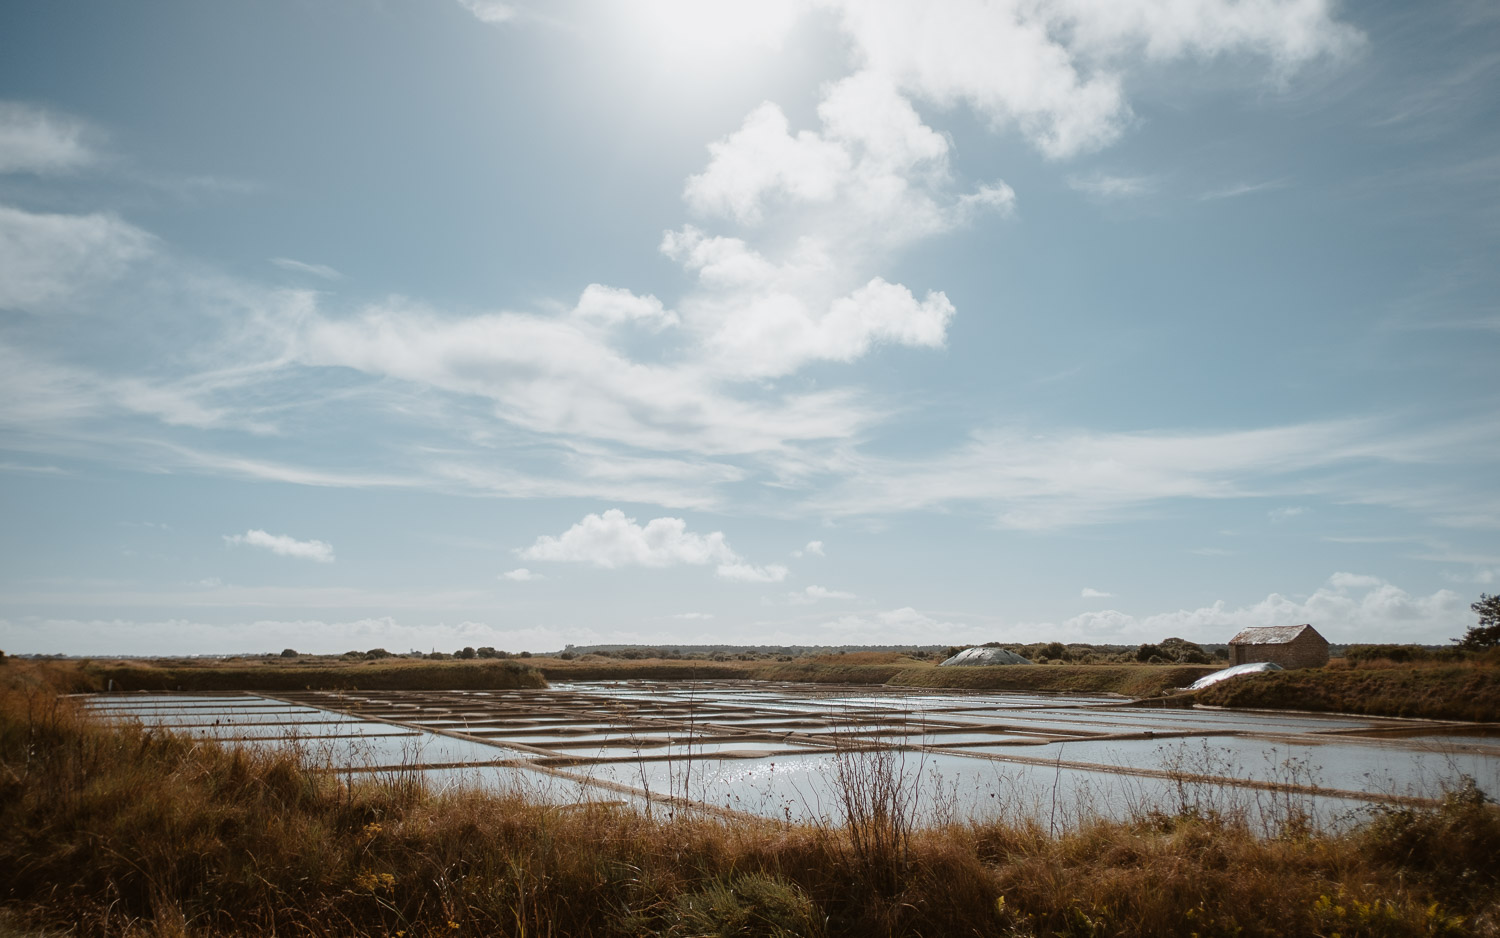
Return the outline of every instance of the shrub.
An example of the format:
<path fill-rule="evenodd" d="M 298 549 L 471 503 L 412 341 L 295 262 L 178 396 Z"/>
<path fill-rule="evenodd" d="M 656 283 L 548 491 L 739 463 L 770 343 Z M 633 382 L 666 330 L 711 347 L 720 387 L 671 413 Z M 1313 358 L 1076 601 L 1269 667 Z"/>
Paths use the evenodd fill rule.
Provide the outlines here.
<path fill-rule="evenodd" d="M 823 934 L 823 922 L 815 904 L 797 885 L 763 873 L 747 873 L 716 882 L 679 898 L 670 935 L 715 936 L 763 936 L 767 938 L 814 938 Z"/>
<path fill-rule="evenodd" d="M 285 658 L 295 658 L 299 656 L 299 653 L 295 650 L 291 648 L 286 648 L 280 653 L 280 657 Z"/>

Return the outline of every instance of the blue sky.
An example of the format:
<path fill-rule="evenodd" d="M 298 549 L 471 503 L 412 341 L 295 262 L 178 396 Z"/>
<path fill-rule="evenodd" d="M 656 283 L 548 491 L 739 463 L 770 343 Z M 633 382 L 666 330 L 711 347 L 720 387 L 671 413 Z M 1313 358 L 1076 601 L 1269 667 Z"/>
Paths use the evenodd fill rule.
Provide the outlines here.
<path fill-rule="evenodd" d="M 1339 4 L 1292 0 L 753 3 L 302 2 L 97 4 L 9 2 L 0 20 L 0 646 L 9 652 L 148 653 L 494 647 L 548 651 L 569 642 L 952 643 L 994 640 L 1223 641 L 1243 626 L 1312 622 L 1333 641 L 1447 641 L 1474 621 L 1467 605 L 1500 582 L 1500 307 L 1500 11 L 1483 2 Z"/>

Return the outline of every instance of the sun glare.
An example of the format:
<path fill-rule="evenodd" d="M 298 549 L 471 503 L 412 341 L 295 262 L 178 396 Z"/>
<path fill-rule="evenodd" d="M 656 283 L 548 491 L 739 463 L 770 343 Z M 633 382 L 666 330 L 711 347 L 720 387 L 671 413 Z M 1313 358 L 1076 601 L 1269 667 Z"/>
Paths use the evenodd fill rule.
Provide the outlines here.
<path fill-rule="evenodd" d="M 777 51 L 806 8 L 803 0 L 651 0 L 628 4 L 630 28 L 641 36 L 641 45 L 675 66 L 722 66 L 728 60 Z"/>

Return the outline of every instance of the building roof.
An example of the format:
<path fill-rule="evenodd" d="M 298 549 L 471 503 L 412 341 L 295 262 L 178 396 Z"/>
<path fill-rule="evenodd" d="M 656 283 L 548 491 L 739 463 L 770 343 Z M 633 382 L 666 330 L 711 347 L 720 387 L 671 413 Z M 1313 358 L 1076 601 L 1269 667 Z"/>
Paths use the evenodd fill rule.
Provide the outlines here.
<path fill-rule="evenodd" d="M 1228 644 L 1235 645 L 1287 644 L 1298 638 L 1305 632 L 1310 632 L 1313 636 L 1322 637 L 1309 623 L 1295 626 L 1263 627 L 1246 628 L 1234 636 Z"/>

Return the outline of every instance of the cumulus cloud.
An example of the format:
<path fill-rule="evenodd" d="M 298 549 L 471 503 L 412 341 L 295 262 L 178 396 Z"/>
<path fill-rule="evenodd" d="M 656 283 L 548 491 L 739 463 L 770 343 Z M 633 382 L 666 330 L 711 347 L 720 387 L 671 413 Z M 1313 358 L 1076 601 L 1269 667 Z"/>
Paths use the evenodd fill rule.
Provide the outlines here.
<path fill-rule="evenodd" d="M 792 592 L 787 595 L 788 602 L 795 604 L 810 604 L 825 600 L 852 600 L 857 598 L 855 594 L 848 592 L 829 589 L 818 585 L 810 585 L 803 590 Z"/>
<path fill-rule="evenodd" d="M 608 325 L 632 322 L 658 329 L 677 324 L 678 320 L 676 314 L 664 308 L 662 302 L 652 295 L 638 296 L 626 289 L 612 288 L 598 284 L 590 284 L 583 292 L 573 312 L 574 316 Z"/>
<path fill-rule="evenodd" d="M 808 542 L 804 547 L 793 551 L 791 555 L 795 558 L 800 558 L 804 556 L 816 556 L 820 557 L 825 556 L 825 552 L 824 543 L 820 540 L 814 540 Z"/>
<path fill-rule="evenodd" d="M 1334 578 L 1302 598 L 1273 593 L 1262 600 L 1238 606 L 1220 600 L 1208 606 L 1160 613 L 1137 614 L 1111 609 L 1091 611 L 1057 622 L 1005 622 L 951 614 L 941 616 L 906 607 L 879 612 L 850 614 L 821 622 L 813 634 L 827 635 L 827 643 L 854 642 L 882 644 L 1060 640 L 1104 644 L 1135 644 L 1177 635 L 1194 641 L 1223 643 L 1243 628 L 1311 623 L 1333 643 L 1388 642 L 1441 644 L 1464 633 L 1473 620 L 1465 597 L 1446 589 L 1419 596 L 1372 577 L 1353 577 L 1346 574 Z"/>
<path fill-rule="evenodd" d="M 941 106 L 965 103 L 999 127 L 1016 127 L 1046 155 L 1059 159 L 1102 147 L 1117 138 L 1132 115 L 1124 94 L 1123 74 L 1133 60 L 1161 62 L 1241 53 L 1268 59 L 1274 78 L 1283 78 L 1317 57 L 1346 55 L 1361 44 L 1361 33 L 1334 18 L 1326 0 L 1261 0 L 1245 4 L 1230 0 L 1196 0 L 1169 4 L 1132 0 L 1102 4 L 1079 0 L 1014 0 L 997 3 L 967 0 L 939 5 L 906 4 L 895 0 L 843 0 L 836 5 L 861 63 L 906 93 Z"/>
<path fill-rule="evenodd" d="M 1257 603 L 1235 607 L 1222 601 L 1195 609 L 1141 616 L 1110 610 L 1085 613 L 1058 624 L 1059 639 L 1099 643 L 1152 641 L 1174 634 L 1198 641 L 1223 642 L 1243 628 L 1311 623 L 1331 642 L 1443 643 L 1462 634 L 1469 624 L 1468 603 L 1457 593 L 1444 589 L 1422 597 L 1375 578 L 1340 574 L 1302 600 L 1273 593 Z"/>
<path fill-rule="evenodd" d="M 335 559 L 332 546 L 319 540 L 302 541 L 286 535 L 273 535 L 261 529 L 251 529 L 243 534 L 225 535 L 223 539 L 228 546 L 251 546 L 267 550 L 277 555 L 331 564 Z"/>
<path fill-rule="evenodd" d="M 308 484 L 421 485 L 518 497 L 559 494 L 714 508 L 720 490 L 757 474 L 795 485 L 817 477 L 850 479 L 846 490 L 815 500 L 833 510 L 885 511 L 914 499 L 929 504 L 973 498 L 996 508 L 1002 525 L 1035 528 L 1113 517 L 1156 498 L 1243 492 L 1242 478 L 1266 464 L 1249 457 L 1234 467 L 1171 467 L 1166 455 L 1141 457 L 1122 437 L 1081 439 L 1076 453 L 1038 454 L 1036 445 L 1018 447 L 1039 465 L 1011 465 L 985 442 L 914 472 L 942 482 L 928 494 L 905 467 L 859 454 L 857 444 L 890 410 L 860 390 L 827 380 L 785 381 L 815 363 L 851 363 L 882 348 L 939 350 L 958 311 L 939 285 L 895 283 L 885 266 L 904 246 L 1013 210 L 1017 196 L 1002 180 L 962 178 L 950 138 L 926 122 L 922 111 L 960 105 L 1061 159 L 1105 144 L 1129 124 L 1123 78 L 1132 62 L 1260 55 L 1282 75 L 1313 59 L 1352 49 L 1359 37 L 1315 0 L 1190 0 L 1164 8 L 1139 0 L 1100 6 L 1063 0 L 950 4 L 937 11 L 897 2 L 831 2 L 832 20 L 848 37 L 849 70 L 819 90 L 815 118 L 799 127 L 776 102 L 761 102 L 708 146 L 706 159 L 681 190 L 693 222 L 664 233 L 659 248 L 694 277 L 686 296 L 667 299 L 595 282 L 553 315 L 500 311 L 461 315 L 400 299 L 329 312 L 311 290 L 285 314 L 264 312 L 271 303 L 239 305 L 215 352 L 255 345 L 258 352 L 169 387 L 158 381 L 122 382 L 115 398 L 178 427 L 244 426 L 213 393 L 237 389 L 247 412 L 293 387 L 290 375 L 349 369 L 369 378 L 353 392 L 409 419 L 450 431 L 450 448 L 427 447 L 421 469 L 381 473 L 308 469 L 181 446 L 157 446 L 161 463 Z M 41 308 L 84 284 L 106 280 L 154 249 L 149 235 L 110 215 L 44 215 L 0 207 L 0 306 Z M 55 114 L 11 109 L 8 125 L 49 144 L 9 149 L 16 167 L 85 165 L 86 134 Z M 503 440 L 545 451 L 555 461 L 536 473 L 450 455 L 451 449 L 485 450 Z M 473 15 L 492 24 L 537 17 L 523 3 L 460 0 Z M 715 560 L 725 577 L 776 582 L 785 568 Z M 279 267 L 323 278 L 337 270 L 279 257 Z M 782 35 L 798 14 L 794 4 L 779 4 L 770 34 Z M 981 469 L 999 461 L 998 479 L 958 478 L 957 468 Z M 48 388 L 90 384 L 79 373 L 58 371 Z M 670 340 L 644 352 L 639 331 L 665 332 Z M 70 399 L 61 392 L 40 403 L 61 412 Z"/>
<path fill-rule="evenodd" d="M 685 191 L 688 203 L 700 212 L 725 215 L 744 221 L 758 221 L 762 214 L 762 200 L 769 195 L 782 195 L 802 201 L 825 202 L 832 199 L 851 161 L 844 148 L 807 130 L 792 136 L 786 117 L 778 106 L 767 101 L 748 114 L 739 130 L 720 141 L 709 144 L 710 166 L 702 173 L 689 178 Z"/>
<path fill-rule="evenodd" d="M 29 173 L 48 174 L 68 172 L 96 163 L 97 155 L 87 141 L 93 132 L 82 122 L 37 106 L 11 101 L 0 101 L 0 173 Z"/>
<path fill-rule="evenodd" d="M 505 579 L 516 582 L 525 582 L 544 579 L 545 577 L 526 568 L 518 568 L 502 573 L 500 576 Z"/>
<path fill-rule="evenodd" d="M 558 562 L 584 563 L 603 568 L 641 567 L 662 568 L 683 565 L 714 565 L 720 578 L 744 582 L 778 582 L 786 577 L 788 568 L 774 564 L 762 567 L 748 563 L 730 547 L 723 532 L 704 534 L 689 532 L 684 519 L 668 517 L 653 519 L 642 525 L 619 509 L 611 509 L 599 514 L 590 514 L 558 536 L 543 535 L 519 553 L 524 559 Z"/>
<path fill-rule="evenodd" d="M 1082 589 L 1080 594 L 1081 598 L 1108 598 L 1114 595 L 1108 592 L 1098 590 L 1093 588 L 1086 587 Z"/>

